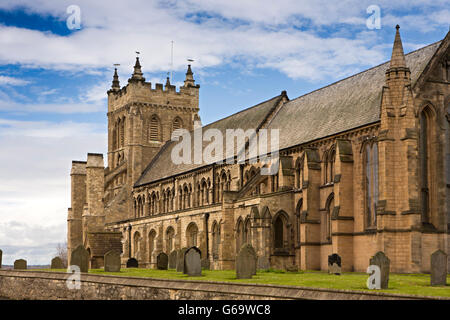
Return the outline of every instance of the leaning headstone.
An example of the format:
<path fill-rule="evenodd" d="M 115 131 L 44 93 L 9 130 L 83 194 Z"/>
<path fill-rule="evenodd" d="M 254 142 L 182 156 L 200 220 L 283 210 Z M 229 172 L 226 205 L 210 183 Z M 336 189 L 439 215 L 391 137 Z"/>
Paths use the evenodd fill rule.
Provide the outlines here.
<path fill-rule="evenodd" d="M 158 254 L 157 259 L 157 269 L 162 270 L 167 270 L 168 268 L 168 257 L 166 253 L 162 252 Z"/>
<path fill-rule="evenodd" d="M 77 248 L 72 251 L 71 256 L 71 265 L 75 265 L 79 267 L 80 268 L 80 272 L 88 272 L 89 266 L 89 252 L 81 245 L 80 244 Z"/>
<path fill-rule="evenodd" d="M 268 270 L 270 268 L 270 264 L 269 259 L 265 256 L 261 256 L 257 258 L 257 269 L 262 270 Z"/>
<path fill-rule="evenodd" d="M 109 250 L 104 256 L 104 271 L 107 272 L 120 272 L 121 266 L 121 261 L 120 252 L 116 250 Z"/>
<path fill-rule="evenodd" d="M 379 251 L 370 259 L 370 265 L 376 265 L 380 268 L 381 284 L 381 289 L 388 289 L 389 276 L 390 268 L 390 261 L 389 259 L 383 252 Z"/>
<path fill-rule="evenodd" d="M 431 286 L 446 286 L 447 270 L 447 254 L 441 250 L 436 250 L 431 256 Z"/>
<path fill-rule="evenodd" d="M 184 257 L 184 273 L 190 276 L 201 276 L 202 274 L 201 261 L 201 252 L 198 248 L 194 246 L 186 250 Z"/>
<path fill-rule="evenodd" d="M 64 264 L 61 258 L 60 257 L 56 257 L 51 260 L 51 269 L 65 269 Z"/>
<path fill-rule="evenodd" d="M 2 267 L 2 250 L 0 250 L 0 270 Z"/>
<path fill-rule="evenodd" d="M 27 261 L 23 259 L 19 259 L 14 262 L 14 270 L 23 270 L 27 269 Z"/>
<path fill-rule="evenodd" d="M 329 274 L 341 275 L 341 258 L 338 254 L 334 253 L 334 254 L 328 256 L 328 270 Z"/>
<path fill-rule="evenodd" d="M 171 269 L 176 269 L 177 261 L 177 250 L 173 250 L 169 255 L 168 260 L 168 268 Z"/>
<path fill-rule="evenodd" d="M 201 266 L 202 270 L 210 270 L 210 260 L 207 258 L 203 258 L 205 259 L 201 259 Z"/>
<path fill-rule="evenodd" d="M 183 248 L 177 251 L 177 256 L 176 271 L 179 272 L 183 272 L 184 274 L 184 256 L 187 249 L 188 248 Z"/>
<path fill-rule="evenodd" d="M 129 268 L 138 268 L 139 264 L 138 265 L 138 260 L 135 259 L 135 258 L 131 258 L 127 260 L 126 267 Z"/>
<path fill-rule="evenodd" d="M 256 266 L 257 258 L 254 248 L 249 244 L 244 244 L 241 248 L 236 258 L 236 273 L 237 279 L 248 279 L 252 278 L 252 276 L 256 274 Z"/>

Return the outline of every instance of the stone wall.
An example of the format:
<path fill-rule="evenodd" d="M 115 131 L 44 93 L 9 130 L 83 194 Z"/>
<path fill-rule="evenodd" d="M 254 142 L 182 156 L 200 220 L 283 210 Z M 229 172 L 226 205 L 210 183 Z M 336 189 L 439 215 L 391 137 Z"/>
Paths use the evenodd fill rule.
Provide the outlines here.
<path fill-rule="evenodd" d="M 221 282 L 154 279 L 146 278 L 109 276 L 88 274 L 81 274 L 81 288 L 77 290 L 69 290 L 65 283 L 70 274 L 58 272 L 34 271 L 0 270 L 0 298 L 42 300 L 55 299 L 66 300 L 64 299 L 89 300 L 97 299 L 110 300 L 158 299 L 167 300 L 220 300 L 224 299 L 233 300 L 250 300 L 298 299 L 315 300 L 374 300 L 401 299 L 441 299 L 434 297 L 419 297 L 375 292 L 371 293 L 365 293 L 346 290 L 337 290 L 274 285 L 236 284 Z"/>

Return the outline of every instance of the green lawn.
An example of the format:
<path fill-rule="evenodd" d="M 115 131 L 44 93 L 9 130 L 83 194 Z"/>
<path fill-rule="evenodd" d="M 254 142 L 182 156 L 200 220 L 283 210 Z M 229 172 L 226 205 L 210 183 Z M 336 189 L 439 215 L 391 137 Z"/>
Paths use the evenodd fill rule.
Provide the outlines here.
<path fill-rule="evenodd" d="M 131 269 L 123 269 L 119 272 L 115 273 L 106 273 L 101 269 L 93 269 L 88 272 L 95 274 L 103 274 L 123 276 L 143 277 L 169 279 L 219 281 L 235 283 L 244 283 L 267 284 L 299 286 L 321 288 L 325 288 L 368 291 L 376 291 L 374 290 L 368 290 L 366 284 L 369 275 L 362 273 L 344 273 L 340 276 L 330 275 L 324 272 L 312 271 L 293 273 L 274 270 L 266 272 L 262 271 L 257 273 L 252 279 L 236 279 L 235 271 L 216 271 L 202 270 L 203 275 L 199 277 L 191 277 L 173 270 L 158 270 L 150 269 L 135 268 Z M 381 292 L 429 296 L 439 296 L 450 297 L 450 285 L 443 287 L 430 287 L 430 275 L 426 274 L 394 274 L 390 273 L 389 289 L 385 290 L 375 290 Z M 450 276 L 448 276 L 447 283 L 450 284 Z"/>

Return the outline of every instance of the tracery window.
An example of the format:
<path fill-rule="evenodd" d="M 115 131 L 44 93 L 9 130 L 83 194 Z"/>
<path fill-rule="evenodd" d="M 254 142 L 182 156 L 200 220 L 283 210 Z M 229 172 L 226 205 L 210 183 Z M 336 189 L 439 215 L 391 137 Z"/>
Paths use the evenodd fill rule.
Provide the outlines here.
<path fill-rule="evenodd" d="M 371 143 L 366 143 L 364 152 L 365 174 L 365 203 L 366 225 L 367 228 L 371 228 L 376 227 L 377 215 L 378 189 L 378 146 L 376 142 Z"/>

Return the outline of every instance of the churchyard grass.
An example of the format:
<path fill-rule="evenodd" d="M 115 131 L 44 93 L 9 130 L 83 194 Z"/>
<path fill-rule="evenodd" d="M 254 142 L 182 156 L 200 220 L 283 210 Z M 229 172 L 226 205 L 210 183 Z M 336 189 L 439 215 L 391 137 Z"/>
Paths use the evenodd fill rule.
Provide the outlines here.
<path fill-rule="evenodd" d="M 88 271 L 93 274 L 127 276 L 172 279 L 215 281 L 219 281 L 239 283 L 269 284 L 282 285 L 349 290 L 370 291 L 427 296 L 439 296 L 450 297 L 450 285 L 443 287 L 430 287 L 430 274 L 395 274 L 391 273 L 389 277 L 389 289 L 385 290 L 368 290 L 366 284 L 369 275 L 362 273 L 344 273 L 340 276 L 318 271 L 292 272 L 287 272 L 279 270 L 258 271 L 256 275 L 251 279 L 236 279 L 236 272 L 232 270 L 216 271 L 202 270 L 202 276 L 195 277 L 191 277 L 173 270 L 161 270 L 138 268 L 125 269 L 123 267 L 120 272 L 105 272 L 101 269 L 95 269 Z M 450 284 L 450 274 L 447 278 L 447 283 Z"/>

